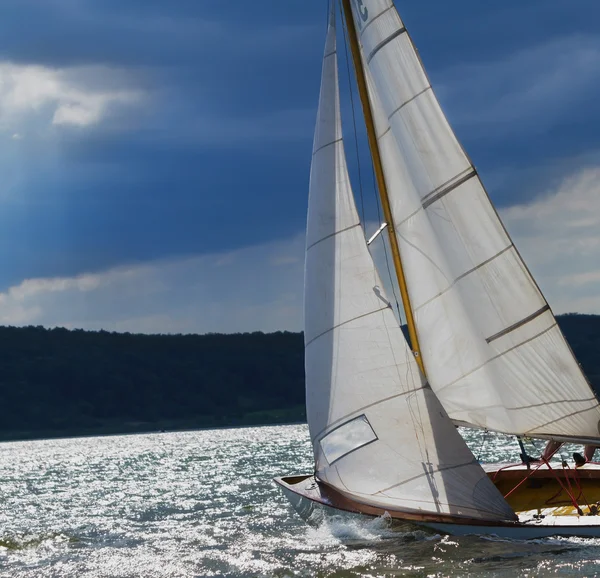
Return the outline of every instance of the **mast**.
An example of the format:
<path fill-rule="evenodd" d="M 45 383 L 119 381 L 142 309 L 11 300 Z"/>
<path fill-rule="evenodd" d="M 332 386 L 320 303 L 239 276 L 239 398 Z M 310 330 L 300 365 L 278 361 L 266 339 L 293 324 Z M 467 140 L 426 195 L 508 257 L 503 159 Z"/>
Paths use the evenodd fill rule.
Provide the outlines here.
<path fill-rule="evenodd" d="M 341 0 L 347 25 L 349 40 L 358 88 L 362 106 L 377 184 L 381 199 L 384 216 L 387 226 L 394 266 L 401 295 L 402 302 L 406 317 L 411 346 L 417 362 L 422 372 L 426 375 L 424 364 L 422 357 L 404 272 L 386 185 L 383 169 L 369 97 L 356 29 L 354 24 L 350 0 Z"/>

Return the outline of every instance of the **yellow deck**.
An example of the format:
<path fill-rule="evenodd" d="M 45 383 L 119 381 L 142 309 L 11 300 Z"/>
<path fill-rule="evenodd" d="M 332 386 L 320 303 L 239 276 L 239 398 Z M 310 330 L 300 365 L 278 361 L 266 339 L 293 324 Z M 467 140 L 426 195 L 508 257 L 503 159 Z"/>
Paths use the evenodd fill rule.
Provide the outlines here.
<path fill-rule="evenodd" d="M 569 467 L 564 468 L 558 463 L 551 463 L 551 470 L 545 465 L 537 468 L 535 463 L 529 471 L 524 464 L 501 464 L 483 466 L 490 478 L 517 514 L 536 514 L 560 516 L 573 516 L 578 514 L 566 490 L 570 490 L 577 503 L 585 515 L 590 514 L 590 507 L 596 506 L 600 510 L 600 464 L 590 463 L 579 468 Z M 530 477 L 510 494 L 508 493 L 530 473 Z"/>

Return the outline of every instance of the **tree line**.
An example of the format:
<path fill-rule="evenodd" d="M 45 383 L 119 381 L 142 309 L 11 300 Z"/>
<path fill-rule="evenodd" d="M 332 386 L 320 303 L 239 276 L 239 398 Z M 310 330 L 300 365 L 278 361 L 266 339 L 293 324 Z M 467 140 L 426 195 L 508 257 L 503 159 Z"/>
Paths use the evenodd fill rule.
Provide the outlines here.
<path fill-rule="evenodd" d="M 30 327 L 0 327 L 0 439 L 16 439 L 91 434 L 292 422 L 305 421 L 303 335 L 292 332 L 189 335 L 152 335 Z M 570 314 L 558 317 L 559 324 L 596 391 L 600 392 L 600 316 Z"/>

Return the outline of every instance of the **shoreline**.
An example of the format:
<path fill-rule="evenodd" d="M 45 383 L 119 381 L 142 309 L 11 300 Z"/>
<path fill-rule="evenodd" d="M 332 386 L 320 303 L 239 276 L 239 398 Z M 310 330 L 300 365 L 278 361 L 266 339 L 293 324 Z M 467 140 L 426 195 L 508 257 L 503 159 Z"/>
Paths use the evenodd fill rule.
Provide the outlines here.
<path fill-rule="evenodd" d="M 167 433 L 181 433 L 201 431 L 263 427 L 290 425 L 306 425 L 306 420 L 291 419 L 289 420 L 256 422 L 238 423 L 207 425 L 179 424 L 174 424 L 170 427 L 153 427 L 153 424 L 145 423 L 140 425 L 139 429 L 122 427 L 75 430 L 69 433 L 57 430 L 24 431 L 4 432 L 0 433 L 0 444 L 39 441 L 61 440 L 96 437 L 110 437 L 132 435 L 145 435 Z"/>

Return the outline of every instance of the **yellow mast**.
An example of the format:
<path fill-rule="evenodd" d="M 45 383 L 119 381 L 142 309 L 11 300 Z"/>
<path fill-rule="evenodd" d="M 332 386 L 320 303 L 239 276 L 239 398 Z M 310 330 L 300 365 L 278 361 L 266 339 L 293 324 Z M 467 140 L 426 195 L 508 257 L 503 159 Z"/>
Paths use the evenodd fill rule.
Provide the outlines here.
<path fill-rule="evenodd" d="M 374 123 L 356 29 L 354 24 L 351 7 L 350 0 L 341 0 L 347 25 L 349 39 L 357 83 L 363 111 L 377 184 L 381 199 L 384 216 L 387 226 L 391 250 L 404 310 L 407 320 L 407 325 L 411 344 L 417 363 L 425 376 L 425 369 L 422 357 L 405 278 L 388 195 Z"/>

